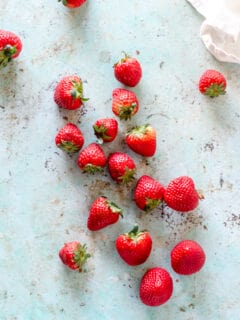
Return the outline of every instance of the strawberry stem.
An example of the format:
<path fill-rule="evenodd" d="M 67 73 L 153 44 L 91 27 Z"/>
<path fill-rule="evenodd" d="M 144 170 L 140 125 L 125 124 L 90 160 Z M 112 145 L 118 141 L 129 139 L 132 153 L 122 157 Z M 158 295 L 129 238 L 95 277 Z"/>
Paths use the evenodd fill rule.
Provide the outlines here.
<path fill-rule="evenodd" d="M 17 52 L 16 46 L 15 46 L 8 45 L 4 47 L 3 50 L 0 51 L 0 68 L 6 67 L 8 63 L 12 60 L 12 56 Z"/>
<path fill-rule="evenodd" d="M 121 105 L 119 114 L 120 120 L 126 120 L 131 119 L 131 115 L 132 116 L 134 112 L 136 107 L 137 107 L 137 103 L 135 102 L 133 103 L 129 106 L 122 106 Z"/>
<path fill-rule="evenodd" d="M 125 234 L 126 235 L 134 241 L 136 242 L 141 235 L 145 232 L 145 230 L 139 231 L 139 229 L 138 225 L 135 225 L 131 231 Z"/>
<path fill-rule="evenodd" d="M 138 126 L 137 126 L 133 128 L 129 131 L 128 130 L 128 134 L 138 135 L 141 136 L 143 134 L 145 134 L 146 130 L 150 125 L 148 124 L 144 124 L 146 125 Z"/>
<path fill-rule="evenodd" d="M 83 171 L 91 174 L 95 174 L 97 172 L 102 172 L 103 170 L 103 168 L 102 167 L 91 164 L 86 164 L 83 170 Z"/>
<path fill-rule="evenodd" d="M 137 226 L 139 225 L 135 225 L 132 230 L 128 233 L 130 237 L 131 235 L 136 236 L 137 235 L 139 227 Z"/>
<path fill-rule="evenodd" d="M 106 203 L 113 213 L 119 214 L 122 218 L 123 217 L 122 210 L 119 206 L 117 206 L 114 202 L 110 201 L 107 200 Z"/>
<path fill-rule="evenodd" d="M 101 126 L 93 125 L 94 133 L 97 137 L 99 140 L 99 138 L 103 140 L 106 139 L 106 140 L 110 140 L 112 138 L 106 134 L 106 133 L 108 129 L 102 124 Z"/>
<path fill-rule="evenodd" d="M 122 63 L 126 61 L 126 60 L 130 58 L 130 56 L 124 51 L 122 51 L 122 54 L 125 56 L 119 61 Z"/>
<path fill-rule="evenodd" d="M 83 95 L 83 91 L 82 82 L 80 81 L 81 82 L 72 81 L 73 89 L 71 91 L 71 96 L 75 99 L 81 99 L 82 102 L 90 100 L 88 98 L 84 98 Z"/>
<path fill-rule="evenodd" d="M 199 200 L 200 199 L 201 200 L 205 199 L 204 195 L 203 194 L 200 190 L 195 191 L 197 192 Z"/>
<path fill-rule="evenodd" d="M 87 248 L 86 244 L 82 245 L 79 244 L 77 250 L 74 251 L 74 261 L 80 273 L 82 271 L 82 267 L 86 262 L 89 257 L 91 257 L 92 256 L 88 253 L 87 252 Z"/>
<path fill-rule="evenodd" d="M 124 183 L 126 183 L 126 184 L 130 182 L 130 181 L 135 179 L 134 177 L 135 173 L 135 169 L 129 169 L 127 166 L 125 169 L 125 172 L 123 176 L 119 177 L 119 180 Z"/>
<path fill-rule="evenodd" d="M 146 212 L 150 212 L 151 211 L 160 205 L 161 201 L 160 199 L 154 199 L 146 198 L 146 205 L 144 209 Z"/>
<path fill-rule="evenodd" d="M 61 141 L 61 143 L 57 145 L 58 147 L 68 153 L 74 153 L 79 151 L 80 149 L 80 147 L 72 142 L 70 141 Z"/>
<path fill-rule="evenodd" d="M 212 98 L 217 97 L 217 96 L 226 94 L 225 87 L 225 85 L 223 83 L 219 84 L 213 83 L 215 84 L 213 84 L 207 88 L 206 89 L 204 94 Z"/>

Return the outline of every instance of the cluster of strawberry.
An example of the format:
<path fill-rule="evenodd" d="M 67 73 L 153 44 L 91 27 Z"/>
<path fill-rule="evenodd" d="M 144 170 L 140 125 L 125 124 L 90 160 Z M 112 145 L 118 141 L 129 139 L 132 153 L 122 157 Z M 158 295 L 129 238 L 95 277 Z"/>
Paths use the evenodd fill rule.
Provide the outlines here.
<path fill-rule="evenodd" d="M 107 158 L 100 144 L 91 143 L 82 150 L 84 139 L 82 132 L 75 124 L 68 123 L 58 132 L 55 138 L 56 146 L 69 153 L 79 152 L 77 163 L 80 169 L 84 172 L 92 173 L 101 172 L 106 165 L 112 179 L 118 183 L 128 183 L 133 180 L 136 170 L 136 165 L 133 159 L 125 152 L 113 152 Z M 163 201 L 171 208 L 177 211 L 186 212 L 194 210 L 202 197 L 195 189 L 193 180 L 186 176 L 179 177 L 171 181 L 165 189 L 160 182 L 147 175 L 143 175 L 138 179 L 134 191 L 134 200 L 137 207 L 146 212 L 153 210 Z M 115 243 L 118 254 L 128 265 L 133 266 L 139 265 L 145 262 L 151 254 L 152 246 L 152 239 L 150 233 L 146 231 L 139 231 L 137 225 L 131 231 L 118 236 Z M 155 267 L 147 271 L 141 280 L 140 289 L 140 297 L 143 303 L 150 306 L 157 306 L 163 304 L 171 297 L 173 290 L 173 281 L 168 271 L 162 268 Z M 184 240 L 171 251 L 171 261 L 173 269 L 178 273 L 188 275 L 200 271 L 205 261 L 205 254 L 200 245 L 191 240 Z M 122 214 L 122 209 L 104 195 L 94 200 L 90 208 L 87 223 L 88 230 L 97 231 L 117 222 Z M 54 100 L 59 107 L 71 110 L 81 107 L 84 102 L 82 82 L 78 76 L 67 76 L 60 80 L 55 89 Z M 136 153 L 146 157 L 152 157 L 156 151 L 156 130 L 148 124 L 134 128 L 126 134 L 125 141 L 129 148 Z M 113 90 L 112 97 L 112 112 L 122 120 L 130 119 L 139 111 L 139 103 L 135 93 L 126 89 L 118 88 Z M 114 65 L 114 74 L 117 80 L 126 86 L 135 87 L 142 78 L 142 68 L 137 59 L 124 54 L 123 58 Z M 81 271 L 84 264 L 89 256 L 86 249 L 86 245 L 81 245 L 77 240 L 64 244 L 60 251 L 59 255 L 64 264 L 74 270 Z M 116 138 L 118 131 L 118 121 L 112 118 L 103 118 L 96 121 L 93 125 L 94 132 L 100 142 L 109 143 Z"/>
<path fill-rule="evenodd" d="M 127 183 L 134 179 L 136 168 L 135 162 L 128 154 L 121 152 L 114 152 L 107 157 L 99 144 L 93 142 L 82 150 L 84 143 L 84 138 L 80 129 L 74 124 L 68 123 L 56 134 L 55 141 L 57 146 L 68 153 L 80 152 L 78 158 L 78 166 L 82 171 L 92 173 L 101 172 L 106 165 L 112 179 L 119 183 Z M 195 189 L 194 182 L 190 177 L 182 176 L 171 181 L 165 189 L 157 180 L 144 174 L 137 182 L 134 191 L 134 200 L 138 208 L 148 212 L 159 206 L 163 200 L 171 208 L 180 212 L 186 212 L 194 210 L 202 197 Z M 173 281 L 168 271 L 162 268 L 156 267 L 148 270 L 141 279 L 139 294 L 142 302 L 149 306 L 158 306 L 169 300 L 173 291 Z M 144 263 L 150 255 L 152 248 L 152 237 L 147 231 L 139 231 L 136 225 L 130 232 L 119 235 L 116 240 L 116 249 L 120 257 L 130 266 L 134 266 Z M 171 266 L 176 273 L 183 275 L 188 275 L 198 272 L 203 266 L 205 262 L 205 253 L 199 244 L 192 240 L 183 240 L 174 247 L 171 252 Z M 82 80 L 76 75 L 63 78 L 57 85 L 54 94 L 54 100 L 59 107 L 71 110 L 79 109 L 84 102 Z M 88 229 L 92 231 L 99 230 L 117 222 L 122 211 L 118 206 L 106 197 L 102 196 L 96 199 L 91 206 L 87 223 Z M 130 149 L 139 154 L 146 157 L 152 157 L 156 150 L 156 130 L 148 124 L 134 128 L 126 134 L 125 140 Z M 121 88 L 116 88 L 112 94 L 112 112 L 122 120 L 128 120 L 138 112 L 139 102 L 134 92 Z M 129 57 L 125 54 L 124 58 L 114 65 L 114 72 L 116 79 L 126 86 L 135 87 L 141 79 L 142 71 L 140 63 L 134 58 Z M 90 256 L 87 252 L 86 245 L 82 245 L 77 241 L 72 241 L 64 245 L 59 251 L 59 255 L 63 263 L 73 270 L 81 271 L 84 264 Z M 19 37 L 11 32 L 0 29 L 0 68 L 5 66 L 19 55 L 22 49 L 22 43 Z M 213 70 L 207 70 L 199 80 L 199 91 L 211 97 L 216 97 L 225 93 L 226 85 L 226 80 L 220 72 Z M 98 119 L 93 126 L 94 132 L 99 141 L 108 143 L 116 138 L 118 131 L 118 122 L 112 118 Z M 65 5 L 72 8 L 81 6 L 86 0 L 59 0 Z"/>

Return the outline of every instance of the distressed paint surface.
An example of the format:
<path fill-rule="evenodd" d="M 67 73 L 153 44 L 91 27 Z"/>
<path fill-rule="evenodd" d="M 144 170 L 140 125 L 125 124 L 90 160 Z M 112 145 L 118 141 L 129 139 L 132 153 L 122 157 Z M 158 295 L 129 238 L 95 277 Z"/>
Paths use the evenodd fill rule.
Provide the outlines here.
<path fill-rule="evenodd" d="M 1 0 L 0 6 L 1 28 L 16 32 L 22 37 L 24 49 L 20 57 L 12 64 L 0 72 L 0 107 L 1 129 L 0 162 L 1 177 L 0 188 L 1 205 L 0 210 L 0 320 L 78 320 L 140 319 L 145 320 L 166 319 L 189 320 L 239 319 L 240 282 L 239 277 L 240 261 L 239 238 L 240 227 L 239 196 L 240 175 L 239 166 L 240 117 L 239 104 L 240 73 L 239 66 L 219 63 L 206 51 L 198 36 L 201 18 L 184 0 L 166 1 L 151 0 L 147 2 L 120 0 L 110 1 L 90 0 L 81 8 L 71 11 L 55 1 L 31 1 Z M 91 176 L 83 175 L 76 166 L 76 156 L 71 158 L 56 148 L 54 142 L 56 131 L 69 121 L 77 123 L 85 135 L 85 145 L 96 140 L 91 126 L 98 117 L 111 116 L 111 91 L 121 85 L 114 79 L 112 66 L 118 59 L 122 50 L 138 57 L 143 66 L 143 77 L 141 82 L 134 90 L 140 99 L 140 111 L 131 121 L 120 123 L 120 133 L 116 141 L 103 147 L 107 154 L 115 150 L 127 151 L 137 161 L 137 177 L 146 174 L 152 175 L 166 185 L 170 179 L 185 174 L 191 176 L 205 197 L 196 211 L 189 214 L 181 215 L 166 208 L 156 210 L 148 215 L 141 213 L 131 200 L 133 187 L 120 187 L 111 181 L 108 174 Z M 152 233 L 153 241 L 153 252 L 148 261 L 141 266 L 132 268 L 124 264 L 118 257 L 114 249 L 114 240 L 118 234 L 129 230 L 135 222 Z M 141 304 L 138 297 L 139 282 L 144 272 L 152 266 L 161 266 L 170 270 L 174 280 L 174 295 L 166 305 L 152 309 Z M 193 239 L 200 242 L 206 252 L 207 261 L 203 271 L 191 277 L 180 277 L 170 269 L 169 252 L 177 242 L 184 239 Z M 61 76 L 77 73 L 84 81 L 84 94 L 90 99 L 80 111 L 59 111 L 53 101 L 53 90 Z M 86 225 L 89 205 L 95 198 L 104 193 L 124 209 L 124 218 L 117 224 L 95 233 L 87 232 Z M 129 127 L 147 122 L 158 129 L 158 146 L 156 155 L 147 161 L 129 151 L 123 143 L 124 134 Z M 93 256 L 87 264 L 88 273 L 79 274 L 67 269 L 59 262 L 58 251 L 63 243 L 72 240 L 86 242 Z M 227 95 L 216 99 L 209 99 L 199 94 L 197 88 L 198 79 L 206 68 L 215 68 L 224 73 L 228 82 Z"/>

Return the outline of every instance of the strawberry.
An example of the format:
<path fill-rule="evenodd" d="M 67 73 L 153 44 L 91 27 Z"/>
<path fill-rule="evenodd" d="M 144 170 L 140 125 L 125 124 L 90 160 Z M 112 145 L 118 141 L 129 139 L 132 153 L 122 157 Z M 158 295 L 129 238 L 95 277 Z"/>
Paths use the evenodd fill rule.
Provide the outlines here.
<path fill-rule="evenodd" d="M 205 262 L 206 258 L 205 254 L 202 248 L 197 242 L 190 240 L 185 240 L 180 242 L 172 249 L 171 254 L 171 265 L 174 271 L 179 274 L 184 275 L 190 275 L 198 272 L 203 266 Z"/>
<path fill-rule="evenodd" d="M 4 30 L 0 30 L 0 68 L 4 67 L 13 59 L 17 58 L 19 55 L 22 49 L 22 43 L 20 38 L 15 34 L 9 31 Z"/>
<path fill-rule="evenodd" d="M 70 110 L 74 110 L 81 107 L 84 101 L 86 101 L 89 99 L 84 98 L 83 95 L 82 81 L 79 77 L 74 75 L 75 76 L 67 76 L 61 79 L 57 85 L 55 91 L 54 96 L 54 100 L 57 105 L 61 108 L 67 109 Z"/>
<path fill-rule="evenodd" d="M 105 118 L 97 120 L 93 126 L 94 132 L 97 137 L 100 141 L 107 142 L 111 142 L 116 138 L 118 131 L 118 123 L 115 119 L 109 118 Z"/>
<path fill-rule="evenodd" d="M 97 172 L 102 171 L 106 164 L 107 160 L 105 155 L 102 149 L 99 145 L 95 143 L 91 143 L 85 148 L 80 152 L 78 159 L 78 164 L 79 168 L 85 172 L 93 173 Z"/>
<path fill-rule="evenodd" d="M 115 243 L 117 251 L 120 256 L 128 265 L 133 266 L 139 265 L 145 262 L 149 256 L 151 252 L 152 246 L 152 240 L 150 234 L 146 231 L 138 231 L 138 226 L 136 226 L 128 233 L 122 234 L 118 236 Z"/>
<path fill-rule="evenodd" d="M 206 70 L 201 77 L 199 81 L 199 91 L 203 94 L 207 95 L 212 98 L 220 95 L 224 95 L 226 92 L 225 88 L 226 90 L 227 83 L 225 77 L 219 72 L 215 70 Z"/>
<path fill-rule="evenodd" d="M 121 152 L 117 152 L 110 154 L 110 155 L 108 159 L 108 167 L 111 178 L 117 182 L 121 182 L 126 183 L 130 182 L 134 177 L 136 166 L 133 160 L 130 156 L 125 153 Z"/>
<path fill-rule="evenodd" d="M 85 0 L 58 0 L 58 2 L 62 2 L 63 4 L 64 5 L 70 8 L 74 8 L 79 7 L 85 3 L 87 1 Z"/>
<path fill-rule="evenodd" d="M 140 126 L 138 126 L 134 128 L 130 131 L 127 133 L 125 141 L 130 149 L 139 154 L 146 157 L 150 157 L 154 155 L 156 150 L 156 130 L 148 124 Z"/>
<path fill-rule="evenodd" d="M 137 113 L 139 107 L 139 103 L 137 98 L 134 92 L 124 89 L 118 88 L 113 90 L 112 95 L 112 110 L 114 114 L 120 118 L 120 120 L 126 120 L 131 119 L 131 117 Z"/>
<path fill-rule="evenodd" d="M 139 291 L 141 301 L 146 305 L 154 307 L 155 306 L 159 306 L 165 303 L 169 300 L 172 295 L 173 291 L 173 281 L 170 275 L 166 269 L 155 267 L 148 270 L 141 279 Z"/>
<path fill-rule="evenodd" d="M 149 176 L 145 175 L 143 175 L 137 182 L 137 184 L 134 193 L 134 200 L 137 206 L 141 209 L 147 212 L 148 212 L 159 206 L 162 200 L 163 200 L 164 192 L 164 187 L 156 180 Z"/>
<path fill-rule="evenodd" d="M 97 198 L 93 203 L 90 209 L 87 224 L 88 229 L 92 231 L 96 231 L 106 227 L 117 222 L 119 218 L 119 215 L 122 215 L 122 209 L 120 208 L 106 197 L 102 196 L 102 197 Z"/>
<path fill-rule="evenodd" d="M 198 193 L 195 189 L 195 186 L 193 180 L 189 177 L 185 176 L 181 176 L 171 181 L 165 190 L 164 195 L 164 199 L 168 206 L 173 209 L 177 211 L 184 212 L 192 211 L 193 210 L 198 206 L 199 200 L 199 199 L 203 199 L 203 196 Z"/>
<path fill-rule="evenodd" d="M 71 123 L 67 123 L 62 129 L 60 129 L 55 138 L 55 142 L 57 146 L 58 147 L 65 151 L 69 153 L 74 153 L 79 151 L 82 147 L 84 143 L 84 138 L 81 131 L 80 130 L 77 126 Z"/>
<path fill-rule="evenodd" d="M 83 245 L 76 241 L 71 241 L 73 242 L 65 243 L 64 245 L 60 250 L 59 252 L 59 256 L 63 263 L 73 270 L 78 270 L 80 273 L 82 270 L 82 268 L 85 263 L 90 256 L 91 255 L 87 253 L 86 249 L 87 249 L 85 244 Z"/>
<path fill-rule="evenodd" d="M 124 57 L 114 65 L 114 74 L 116 79 L 123 84 L 130 87 L 134 87 L 138 84 L 141 79 L 142 75 L 142 71 L 140 63 L 136 59 L 129 56 L 125 53 L 124 52 Z"/>

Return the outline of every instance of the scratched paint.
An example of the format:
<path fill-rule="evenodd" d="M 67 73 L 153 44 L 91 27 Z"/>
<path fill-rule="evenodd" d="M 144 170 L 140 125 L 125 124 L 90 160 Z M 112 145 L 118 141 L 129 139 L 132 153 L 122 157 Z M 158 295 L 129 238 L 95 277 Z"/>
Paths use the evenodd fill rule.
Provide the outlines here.
<path fill-rule="evenodd" d="M 151 0 L 146 2 L 120 0 L 113 1 L 89 0 L 81 9 L 69 10 L 55 1 L 42 0 L 33 2 L 8 0 L 2 0 L 0 4 L 1 28 L 13 30 L 22 37 L 24 49 L 20 57 L 8 67 L 0 72 L 0 111 L 1 125 L 0 166 L 1 174 L 0 193 L 1 197 L 0 220 L 0 320 L 46 320 L 79 319 L 83 320 L 162 319 L 194 320 L 203 319 L 239 319 L 239 300 L 240 284 L 238 278 L 240 262 L 239 240 L 240 220 L 240 203 L 238 194 L 240 179 L 239 168 L 240 142 L 239 123 L 240 119 L 239 96 L 240 71 L 238 65 L 222 64 L 213 59 L 205 49 L 198 36 L 201 18 L 186 2 L 178 0 L 166 1 Z M 119 57 L 122 49 L 139 58 L 143 68 L 143 79 L 135 90 L 140 100 L 140 111 L 130 122 L 121 123 L 119 137 L 111 144 L 104 146 L 106 155 L 115 150 L 127 151 L 137 162 L 137 178 L 144 174 L 153 175 L 165 185 L 173 178 L 185 174 L 192 176 L 198 188 L 203 191 L 205 198 L 195 212 L 183 215 L 174 212 L 163 206 L 147 216 L 139 211 L 132 201 L 132 191 L 134 184 L 128 187 L 118 186 L 111 181 L 107 173 L 93 177 L 82 174 L 76 166 L 76 156 L 70 157 L 64 154 L 54 146 L 54 138 L 57 130 L 69 121 L 77 123 L 85 135 L 85 145 L 96 140 L 91 126 L 97 118 L 111 115 L 111 91 L 121 85 L 114 79 L 112 66 Z M 120 261 L 114 249 L 114 240 L 118 234 L 129 230 L 135 222 L 152 233 L 153 241 L 153 252 L 148 261 L 141 266 L 131 268 Z M 174 295 L 166 305 L 152 309 L 141 304 L 138 297 L 139 282 L 146 269 L 155 266 L 162 266 L 169 270 L 174 280 Z M 169 257 L 170 249 L 179 241 L 187 238 L 198 240 L 206 251 L 207 261 L 203 271 L 191 277 L 180 277 L 170 269 Z M 59 111 L 53 101 L 53 90 L 59 78 L 72 73 L 78 74 L 84 80 L 84 95 L 90 99 L 80 111 L 73 112 Z M 124 209 L 124 218 L 117 224 L 95 233 L 87 232 L 86 223 L 89 206 L 94 199 L 104 193 Z M 156 127 L 158 134 L 157 154 L 147 161 L 129 151 L 123 142 L 125 131 L 135 125 L 147 122 Z M 64 242 L 76 239 L 87 243 L 92 256 L 87 265 L 88 272 L 79 274 L 66 269 L 59 261 L 58 251 Z M 228 94 L 218 99 L 208 99 L 197 92 L 197 83 L 200 75 L 207 68 L 216 68 L 226 75 L 228 83 Z"/>

